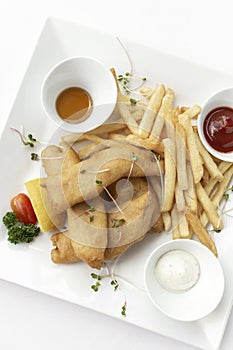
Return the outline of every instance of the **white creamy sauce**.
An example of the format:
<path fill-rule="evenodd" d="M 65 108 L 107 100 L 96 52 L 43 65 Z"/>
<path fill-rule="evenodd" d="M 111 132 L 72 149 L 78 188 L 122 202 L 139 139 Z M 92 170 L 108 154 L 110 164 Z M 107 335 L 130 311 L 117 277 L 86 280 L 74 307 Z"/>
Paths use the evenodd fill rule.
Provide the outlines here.
<path fill-rule="evenodd" d="M 157 280 L 162 287 L 168 291 L 177 292 L 183 292 L 187 291 L 196 285 L 199 279 L 200 275 L 200 266 L 198 262 L 195 257 L 191 254 L 185 251 L 181 250 L 171 250 L 160 257 L 155 266 L 155 275 Z"/>

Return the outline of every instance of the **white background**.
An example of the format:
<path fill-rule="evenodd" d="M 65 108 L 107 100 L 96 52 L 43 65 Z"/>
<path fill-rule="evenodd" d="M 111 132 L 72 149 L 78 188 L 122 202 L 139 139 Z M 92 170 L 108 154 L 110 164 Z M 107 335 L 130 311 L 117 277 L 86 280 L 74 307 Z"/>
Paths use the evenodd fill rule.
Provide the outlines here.
<path fill-rule="evenodd" d="M 141 1 L 119 0 L 115 1 L 105 0 L 49 0 L 45 1 L 15 0 L 0 0 L 0 132 L 8 115 L 33 51 L 34 47 L 47 16 L 54 16 L 59 18 L 70 19 L 80 23 L 104 30 L 188 59 L 233 74 L 233 12 L 231 1 L 225 0 L 218 1 L 202 0 L 189 1 L 181 0 L 145 0 Z M 47 348 L 59 350 L 73 349 L 136 349 L 190 350 L 194 348 L 82 308 L 0 280 L 0 349 L 6 350 L 13 349 L 35 350 Z M 233 337 L 231 332 L 233 325 L 233 315 L 231 315 L 222 344 L 221 350 L 229 350 L 233 348 Z"/>

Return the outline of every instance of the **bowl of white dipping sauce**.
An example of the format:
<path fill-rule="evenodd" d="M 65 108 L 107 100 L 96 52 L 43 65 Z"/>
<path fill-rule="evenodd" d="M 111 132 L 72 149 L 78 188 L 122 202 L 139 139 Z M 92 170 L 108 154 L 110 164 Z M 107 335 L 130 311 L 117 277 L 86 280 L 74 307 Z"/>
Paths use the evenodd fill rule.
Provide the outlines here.
<path fill-rule="evenodd" d="M 194 321 L 203 318 L 215 310 L 222 298 L 224 287 L 224 275 L 220 264 L 218 260 L 210 250 L 200 243 L 193 240 L 179 239 L 164 243 L 155 249 L 148 258 L 145 265 L 144 278 L 146 290 L 152 302 L 158 309 L 171 318 L 182 321 Z"/>

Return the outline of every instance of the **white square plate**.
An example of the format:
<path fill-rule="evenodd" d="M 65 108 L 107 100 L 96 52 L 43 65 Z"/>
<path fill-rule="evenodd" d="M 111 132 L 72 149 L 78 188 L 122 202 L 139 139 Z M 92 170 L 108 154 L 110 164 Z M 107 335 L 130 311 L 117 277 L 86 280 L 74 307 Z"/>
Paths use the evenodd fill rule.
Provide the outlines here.
<path fill-rule="evenodd" d="M 104 280 L 98 293 L 94 293 L 90 287 L 93 282 L 90 276 L 92 270 L 87 266 L 81 263 L 69 265 L 57 265 L 52 263 L 50 257 L 51 244 L 48 234 L 41 234 L 32 244 L 15 246 L 7 242 L 6 233 L 2 224 L 0 239 L 0 278 L 92 309 L 169 337 L 176 339 L 206 350 L 218 349 L 222 338 L 231 309 L 233 298 L 233 275 L 232 271 L 233 261 L 233 239 L 231 229 L 232 218 L 224 217 L 225 229 L 220 233 L 215 235 L 215 239 L 226 280 L 226 287 L 223 299 L 218 307 L 211 315 L 197 322 L 181 322 L 175 321 L 161 314 L 152 304 L 145 291 L 136 287 L 143 284 L 143 272 L 144 264 L 149 253 L 159 244 L 169 239 L 170 234 L 150 235 L 144 241 L 133 247 L 122 256 L 117 264 L 116 273 L 133 282 L 136 286 L 130 285 L 119 279 L 122 288 L 115 293 L 108 280 Z M 49 19 L 46 23 L 38 42 L 2 135 L 0 143 L 1 175 L 0 187 L 1 199 L 1 218 L 9 208 L 9 199 L 18 192 L 25 192 L 24 181 L 40 176 L 40 163 L 30 161 L 31 148 L 21 147 L 17 135 L 11 131 L 10 127 L 18 128 L 22 125 L 40 140 L 47 142 L 55 130 L 55 126 L 48 119 L 42 110 L 40 98 L 40 90 L 42 82 L 46 74 L 54 64 L 68 57 L 77 55 L 92 56 L 100 60 L 109 67 L 114 66 L 119 74 L 129 70 L 129 64 L 124 52 L 115 38 L 109 35 L 84 27 L 54 19 Z M 214 91 L 232 84 L 232 76 L 217 72 L 209 69 L 131 42 L 124 41 L 127 46 L 134 63 L 138 75 L 148 77 L 156 82 L 161 83 L 174 89 L 176 93 L 176 103 L 181 105 L 200 104 Z M 124 302 L 124 293 L 127 299 L 127 317 L 121 317 L 121 307 Z"/>

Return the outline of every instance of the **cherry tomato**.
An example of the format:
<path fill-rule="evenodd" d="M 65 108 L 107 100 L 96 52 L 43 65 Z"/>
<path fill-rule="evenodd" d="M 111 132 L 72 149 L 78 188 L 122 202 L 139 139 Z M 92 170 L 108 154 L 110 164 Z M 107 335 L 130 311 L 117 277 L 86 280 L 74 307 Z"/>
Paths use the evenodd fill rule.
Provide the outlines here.
<path fill-rule="evenodd" d="M 14 211 L 19 221 L 22 222 L 27 225 L 28 224 L 36 224 L 37 220 L 35 213 L 30 200 L 28 196 L 27 195 L 23 193 L 19 193 L 19 194 L 12 198 L 10 202 L 10 203 L 13 213 Z"/>

